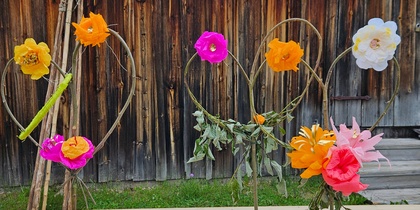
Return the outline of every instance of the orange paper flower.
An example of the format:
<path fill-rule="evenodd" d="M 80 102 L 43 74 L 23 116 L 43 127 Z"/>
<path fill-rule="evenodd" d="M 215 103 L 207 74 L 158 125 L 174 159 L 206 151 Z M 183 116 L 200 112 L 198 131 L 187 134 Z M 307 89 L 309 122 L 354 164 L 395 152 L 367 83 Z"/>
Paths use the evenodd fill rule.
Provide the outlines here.
<path fill-rule="evenodd" d="M 27 38 L 23 45 L 15 46 L 14 51 L 14 59 L 16 64 L 20 65 L 23 73 L 31 75 L 31 79 L 36 80 L 40 78 L 44 75 L 49 73 L 49 68 L 51 60 L 51 55 L 49 54 L 50 50 L 46 43 L 42 42 L 41 41 L 38 45 L 33 38 Z"/>
<path fill-rule="evenodd" d="M 261 125 L 264 124 L 265 120 L 265 117 L 259 114 L 258 114 L 254 116 L 254 120 L 256 123 Z"/>
<path fill-rule="evenodd" d="M 64 156 L 65 157 L 71 159 L 71 160 L 76 158 L 80 156 L 88 151 L 90 147 L 88 143 L 83 137 L 79 136 L 74 136 L 76 137 L 69 138 L 68 140 L 64 141 L 62 145 L 61 150 Z"/>
<path fill-rule="evenodd" d="M 107 28 L 107 24 L 103 18 L 102 15 L 90 12 L 89 17 L 90 18 L 86 18 L 82 17 L 80 24 L 72 23 L 72 24 L 76 29 L 75 33 L 74 33 L 77 37 L 76 36 L 76 41 L 80 40 L 80 41 L 84 46 L 93 45 L 91 46 L 96 46 L 96 45 L 100 46 L 100 44 L 104 42 L 109 35 L 109 29 Z"/>
<path fill-rule="evenodd" d="M 291 159 L 291 167 L 301 169 L 306 169 L 300 176 L 303 178 L 307 179 L 315 175 L 318 175 L 322 173 L 323 165 L 323 161 L 327 154 L 330 147 L 332 147 L 335 141 L 335 137 L 332 131 L 323 130 L 318 124 L 312 126 L 311 129 L 303 126 L 299 132 L 300 136 L 293 137 L 290 145 L 295 149 L 290 153 L 286 153 Z"/>
<path fill-rule="evenodd" d="M 269 49 L 271 50 L 267 53 L 265 55 L 268 65 L 276 72 L 290 70 L 298 71 L 297 65 L 300 61 L 303 55 L 303 51 L 297 43 L 293 41 L 285 42 L 280 42 L 277 37 L 268 44 Z"/>

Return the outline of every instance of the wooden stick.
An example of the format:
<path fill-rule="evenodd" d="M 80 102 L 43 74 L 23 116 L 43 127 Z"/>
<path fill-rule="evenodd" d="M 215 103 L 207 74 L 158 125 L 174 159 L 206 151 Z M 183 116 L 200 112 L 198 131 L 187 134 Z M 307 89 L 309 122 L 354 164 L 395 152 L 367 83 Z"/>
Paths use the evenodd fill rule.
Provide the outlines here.
<path fill-rule="evenodd" d="M 63 54 L 62 65 L 62 69 L 66 69 L 67 67 L 67 63 L 69 52 L 70 29 L 73 5 L 73 1 L 67 1 L 66 13 L 65 26 L 64 37 Z M 63 191 L 63 201 L 62 208 L 63 210 L 76 208 L 76 206 L 72 205 L 72 198 L 71 200 L 72 194 L 71 190 L 72 186 L 72 182 L 67 180 L 71 179 L 71 175 L 69 171 L 67 170 L 66 169 Z M 74 100 L 72 94 L 72 99 L 70 100 Z M 71 128 L 70 131 L 70 135 L 72 135 L 71 132 Z M 73 82 L 75 81 L 74 79 Z"/>

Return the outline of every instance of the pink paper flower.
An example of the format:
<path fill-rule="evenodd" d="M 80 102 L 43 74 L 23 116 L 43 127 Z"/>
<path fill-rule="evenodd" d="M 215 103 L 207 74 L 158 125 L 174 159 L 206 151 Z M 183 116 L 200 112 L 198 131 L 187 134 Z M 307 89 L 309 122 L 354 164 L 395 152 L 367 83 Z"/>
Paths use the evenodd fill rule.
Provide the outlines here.
<path fill-rule="evenodd" d="M 50 138 L 45 139 L 42 145 L 40 152 L 41 157 L 54 162 L 58 162 L 62 164 L 70 169 L 76 169 L 84 167 L 86 164 L 88 159 L 90 159 L 93 157 L 94 147 L 91 141 L 85 137 L 79 136 L 72 137 L 64 141 L 64 137 L 60 135 L 55 135 L 52 139 Z"/>
<path fill-rule="evenodd" d="M 382 138 L 383 133 L 377 135 L 371 138 L 371 132 L 368 130 L 360 131 L 360 127 L 353 116 L 353 124 L 351 129 L 348 129 L 345 124 L 340 124 L 340 131 L 338 132 L 334 125 L 332 118 L 331 121 L 332 125 L 335 135 L 336 133 L 336 144 L 338 148 L 347 147 L 352 151 L 362 167 L 362 162 L 366 162 L 377 161 L 379 164 L 379 158 L 384 159 L 388 161 L 388 164 L 390 164 L 389 160 L 373 147 L 378 143 L 379 143 Z"/>
<path fill-rule="evenodd" d="M 54 162 L 61 162 L 61 160 L 60 156 L 62 143 L 64 142 L 64 137 L 60 135 L 56 135 L 52 138 L 48 138 L 43 141 L 42 148 L 40 151 L 40 156 L 47 160 L 50 160 Z"/>
<path fill-rule="evenodd" d="M 219 63 L 224 60 L 227 56 L 228 55 L 227 44 L 227 40 L 225 40 L 223 35 L 219 33 L 205 31 L 199 38 L 197 41 L 194 46 L 197 51 L 197 53 L 201 58 L 203 61 L 206 60 L 213 64 L 214 63 Z"/>
<path fill-rule="evenodd" d="M 325 165 L 322 174 L 323 178 L 327 184 L 331 186 L 333 190 L 342 192 L 344 196 L 347 196 L 354 192 L 358 192 L 367 188 L 369 186 L 360 182 L 360 176 L 361 175 L 357 174 L 361 166 L 353 153 L 350 149 L 346 147 L 340 148 L 336 147 L 332 147 L 330 150 L 331 156 L 324 163 Z"/>

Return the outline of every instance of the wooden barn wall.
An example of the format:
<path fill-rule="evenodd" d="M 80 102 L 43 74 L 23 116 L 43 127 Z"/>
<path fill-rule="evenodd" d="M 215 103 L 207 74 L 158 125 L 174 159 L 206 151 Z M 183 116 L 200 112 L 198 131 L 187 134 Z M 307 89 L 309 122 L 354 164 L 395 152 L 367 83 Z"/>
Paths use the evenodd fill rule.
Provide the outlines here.
<path fill-rule="evenodd" d="M 194 44 L 203 31 L 216 31 L 225 35 L 229 42 L 229 49 L 249 73 L 257 48 L 269 29 L 281 20 L 297 17 L 308 19 L 320 32 L 324 39 L 321 66 L 317 73 L 325 77 L 326 72 L 335 57 L 352 45 L 352 35 L 372 17 L 379 17 L 397 22 L 402 40 L 396 55 L 401 65 L 401 90 L 392 108 L 381 123 L 381 129 L 420 127 L 420 67 L 419 38 L 420 6 L 420 1 L 400 0 L 375 1 L 361 0 L 301 0 L 136 0 L 82 0 L 85 16 L 90 11 L 102 14 L 109 25 L 126 40 L 135 58 L 137 86 L 133 101 L 121 122 L 104 147 L 84 169 L 80 175 L 87 181 L 99 182 L 131 180 L 135 181 L 179 179 L 186 178 L 218 178 L 231 176 L 240 157 L 233 157 L 229 147 L 214 153 L 216 161 L 207 160 L 192 164 L 185 164 L 192 155 L 195 140 L 199 134 L 193 128 L 195 122 L 192 113 L 196 110 L 184 88 L 183 70 L 189 58 L 195 53 Z M 116 39 L 110 38 L 99 48 L 84 48 L 82 58 L 81 133 L 97 144 L 111 125 L 127 97 L 131 81 L 126 70 L 127 56 Z M 351 124 L 351 116 L 355 116 L 363 127 L 371 126 L 386 104 L 393 90 L 396 69 L 392 67 L 383 72 L 361 70 L 356 67 L 354 58 L 349 54 L 338 63 L 331 86 L 330 96 L 371 96 L 371 100 L 331 101 L 331 115 L 337 123 Z M 231 118 L 246 123 L 250 118 L 246 83 L 232 59 L 228 57 L 221 65 L 212 65 L 197 58 L 193 62 L 187 79 L 193 92 L 205 108 L 225 119 Z M 0 66 L 4 66 L 13 55 L 14 46 L 22 43 L 28 37 L 34 37 L 36 41 L 43 41 L 52 47 L 60 0 L 3 0 L 0 9 Z M 37 150 L 30 141 L 22 142 L 15 137 L 20 133 L 5 111 L 2 103 L 0 110 L 0 168 L 0 186 L 26 185 L 30 182 Z M 275 73 L 267 69 L 260 75 L 255 92 L 258 113 L 273 110 L 280 111 L 284 105 L 301 92 L 310 73 L 301 66 L 299 72 Z M 43 104 L 48 80 L 44 79 L 34 82 L 20 72 L 18 66 L 13 64 L 7 77 L 6 92 L 8 103 L 23 125 L 27 125 Z M 322 123 L 321 106 L 321 92 L 319 86 L 314 82 L 299 108 L 294 112 L 295 119 L 285 126 L 288 133 L 283 138 L 286 142 L 303 125 L 309 126 L 315 122 Z M 319 43 L 313 31 L 307 26 L 297 23 L 290 23 L 276 30 L 272 36 L 284 41 L 297 40 L 305 50 L 304 59 L 314 66 Z M 57 133 L 65 133 L 68 128 L 68 93 L 61 98 L 62 104 Z M 53 163 L 52 182 L 57 183 L 62 182 L 63 168 Z M 272 155 L 281 162 L 284 153 L 280 151 Z M 32 134 L 39 137 L 39 128 Z M 73 20 L 77 22 L 76 9 Z M 264 52 L 256 58 L 264 58 Z"/>

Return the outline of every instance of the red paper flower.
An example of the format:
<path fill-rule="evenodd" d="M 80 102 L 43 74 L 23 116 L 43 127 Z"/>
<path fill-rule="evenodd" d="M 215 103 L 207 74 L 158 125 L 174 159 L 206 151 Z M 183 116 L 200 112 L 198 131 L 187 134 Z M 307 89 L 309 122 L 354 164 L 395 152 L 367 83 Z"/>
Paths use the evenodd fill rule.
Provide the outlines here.
<path fill-rule="evenodd" d="M 347 196 L 354 192 L 358 192 L 367 188 L 369 186 L 360 182 L 360 176 L 361 175 L 357 174 L 361 166 L 353 153 L 350 149 L 345 147 L 343 148 L 332 147 L 330 150 L 331 156 L 324 163 L 324 168 L 322 171 L 322 175 L 325 182 L 333 188 L 333 190 L 342 192 L 344 196 Z"/>

